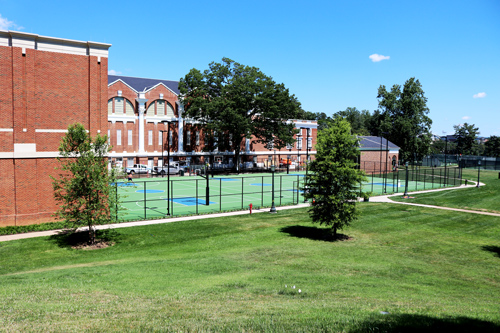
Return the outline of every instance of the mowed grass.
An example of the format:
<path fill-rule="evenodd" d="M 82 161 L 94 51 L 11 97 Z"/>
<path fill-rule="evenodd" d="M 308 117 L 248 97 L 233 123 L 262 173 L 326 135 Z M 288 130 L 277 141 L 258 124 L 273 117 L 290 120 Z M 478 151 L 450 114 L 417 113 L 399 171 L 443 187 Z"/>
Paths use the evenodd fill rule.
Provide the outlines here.
<path fill-rule="evenodd" d="M 143 331 L 150 330 L 173 331 L 333 331 L 357 332 L 376 331 L 500 331 L 500 220 L 494 217 L 374 203 L 361 203 L 361 218 L 343 233 L 350 237 L 348 241 L 329 242 L 323 229 L 312 224 L 305 209 L 281 211 L 277 214 L 267 213 L 119 229 L 112 235 L 114 246 L 97 250 L 77 250 L 67 246 L 62 237 L 38 238 L 0 243 L 0 331 Z"/>
<path fill-rule="evenodd" d="M 458 190 L 416 194 L 413 194 L 414 199 L 404 199 L 400 197 L 391 197 L 391 200 L 449 207 L 491 212 L 500 213 L 500 186 L 499 171 L 481 170 L 480 175 L 480 182 L 487 184 L 484 186 L 467 188 Z M 463 179 L 477 181 L 478 173 L 477 169 L 465 169 L 463 172 Z"/>

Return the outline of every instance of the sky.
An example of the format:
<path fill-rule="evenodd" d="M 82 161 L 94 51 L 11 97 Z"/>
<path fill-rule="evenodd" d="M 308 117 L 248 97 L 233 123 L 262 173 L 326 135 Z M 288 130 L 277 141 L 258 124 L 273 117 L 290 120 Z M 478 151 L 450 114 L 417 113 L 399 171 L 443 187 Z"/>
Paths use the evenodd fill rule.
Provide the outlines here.
<path fill-rule="evenodd" d="M 377 89 L 383 84 L 389 89 L 396 84 L 403 86 L 406 81 L 413 77 L 419 80 L 425 93 L 433 133 L 439 135 L 454 134 L 454 125 L 473 124 L 479 128 L 480 136 L 500 135 L 500 0 L 362 1 L 353 0 L 309 1 L 282 0 L 226 1 L 219 0 L 205 1 L 46 1 L 0 0 L 0 29 L 84 41 L 92 41 L 112 44 L 109 55 L 109 74 L 179 81 L 193 68 L 204 71 L 211 62 L 219 62 L 226 57 L 244 65 L 256 67 L 279 83 L 283 83 L 300 101 L 304 110 L 332 114 L 350 107 L 373 112 L 378 108 Z"/>

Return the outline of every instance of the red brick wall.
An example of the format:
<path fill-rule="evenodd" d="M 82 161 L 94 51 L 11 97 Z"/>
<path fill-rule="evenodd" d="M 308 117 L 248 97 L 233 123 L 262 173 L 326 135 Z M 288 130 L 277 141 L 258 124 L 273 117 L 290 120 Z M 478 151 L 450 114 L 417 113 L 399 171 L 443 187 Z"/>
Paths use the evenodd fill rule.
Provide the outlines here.
<path fill-rule="evenodd" d="M 64 133 L 37 132 L 34 130 L 65 130 L 71 123 L 80 122 L 89 130 L 93 137 L 99 132 L 107 135 L 107 58 L 101 58 L 100 64 L 96 56 L 83 56 L 27 49 L 24 56 L 20 47 L 0 47 L 0 128 L 14 129 L 12 132 L 0 132 L 0 152 L 14 152 L 14 143 L 23 144 L 36 144 L 36 152 L 30 153 L 30 158 L 0 158 L 0 166 L 2 173 L 0 180 L 0 226 L 32 224 L 54 220 L 51 216 L 57 207 L 52 194 L 52 185 L 50 177 L 58 163 L 57 159 L 37 157 L 40 152 L 57 152 L 60 140 Z"/>

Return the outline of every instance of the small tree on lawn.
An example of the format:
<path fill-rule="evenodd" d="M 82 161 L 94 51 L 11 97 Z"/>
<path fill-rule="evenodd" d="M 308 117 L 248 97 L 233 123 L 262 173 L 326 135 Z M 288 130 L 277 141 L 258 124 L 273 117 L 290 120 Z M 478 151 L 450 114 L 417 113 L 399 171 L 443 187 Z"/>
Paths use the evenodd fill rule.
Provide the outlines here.
<path fill-rule="evenodd" d="M 109 172 L 107 166 L 107 154 L 110 148 L 107 143 L 107 137 L 98 135 L 93 139 L 85 129 L 83 125 L 77 123 L 68 127 L 68 132 L 61 142 L 59 149 L 60 173 L 58 178 L 52 177 L 55 198 L 61 206 L 55 215 L 63 220 L 67 227 L 75 230 L 79 227 L 88 226 L 89 230 L 89 244 L 95 244 L 95 225 L 110 223 L 115 221 L 115 210 L 117 206 L 117 199 L 116 187 L 109 184 L 116 182 L 116 173 L 114 169 Z"/>
<path fill-rule="evenodd" d="M 363 171 L 357 169 L 356 159 L 359 155 L 359 143 L 357 138 L 351 134 L 351 128 L 348 121 L 340 117 L 335 117 L 325 129 L 318 134 L 316 148 L 317 152 L 316 157 L 309 165 L 309 172 L 306 182 L 306 190 L 304 195 L 312 204 L 309 213 L 314 222 L 331 226 L 333 238 L 337 238 L 337 231 L 342 229 L 356 219 L 358 213 L 356 207 L 359 183 L 365 179 Z"/>

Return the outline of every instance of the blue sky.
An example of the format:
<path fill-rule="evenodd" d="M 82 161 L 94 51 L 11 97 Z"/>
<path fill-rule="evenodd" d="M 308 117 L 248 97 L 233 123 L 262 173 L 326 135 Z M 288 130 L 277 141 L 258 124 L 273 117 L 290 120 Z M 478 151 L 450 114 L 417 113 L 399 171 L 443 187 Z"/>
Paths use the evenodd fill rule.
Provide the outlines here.
<path fill-rule="evenodd" d="M 467 123 L 476 125 L 483 136 L 500 135 L 500 0 L 452 1 L 381 1 L 259 1 L 119 1 L 0 1 L 0 29 L 13 30 L 69 39 L 110 43 L 109 70 L 119 75 L 178 80 L 192 68 L 206 69 L 209 63 L 227 57 L 245 65 L 255 66 L 287 87 L 299 100 L 305 110 L 330 114 L 351 107 L 373 111 L 378 108 L 377 89 L 381 84 L 389 89 L 395 84 L 403 85 L 410 77 L 418 78 L 428 99 L 433 134 L 453 134 L 453 125 Z"/>

